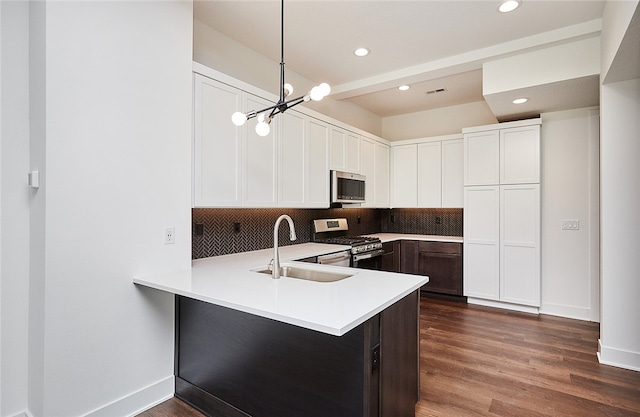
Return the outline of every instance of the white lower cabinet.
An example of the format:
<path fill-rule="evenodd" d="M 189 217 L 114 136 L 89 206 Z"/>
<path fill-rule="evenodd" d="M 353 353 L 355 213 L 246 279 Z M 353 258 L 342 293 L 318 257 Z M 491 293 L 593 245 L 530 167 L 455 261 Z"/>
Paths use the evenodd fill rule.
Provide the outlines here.
<path fill-rule="evenodd" d="M 540 303 L 540 184 L 529 184 L 527 185 L 500 186 L 500 299 L 503 301 L 539 307 Z"/>
<path fill-rule="evenodd" d="M 464 254 L 463 261 L 464 295 L 470 297 L 498 301 L 534 307 L 540 307 L 540 184 L 485 186 L 464 187 Z"/>
<path fill-rule="evenodd" d="M 463 266 L 464 296 L 475 297 L 493 300 L 500 300 L 500 265 L 499 261 L 500 249 L 500 193 L 499 186 L 480 186 L 478 187 L 465 187 L 464 192 L 463 233 L 464 238 L 463 247 Z"/>

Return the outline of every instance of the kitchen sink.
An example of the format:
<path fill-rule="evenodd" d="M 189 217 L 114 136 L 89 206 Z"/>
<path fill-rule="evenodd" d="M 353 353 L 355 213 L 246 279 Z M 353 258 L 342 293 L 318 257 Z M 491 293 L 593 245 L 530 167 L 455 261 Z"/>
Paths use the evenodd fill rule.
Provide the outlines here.
<path fill-rule="evenodd" d="M 319 282 L 334 282 L 353 276 L 353 274 L 349 274 L 324 271 L 316 269 L 310 269 L 297 266 L 283 265 L 280 269 L 280 276 L 285 277 L 301 279 Z M 255 272 L 272 275 L 272 270 L 268 268 L 260 269 L 252 270 Z"/>

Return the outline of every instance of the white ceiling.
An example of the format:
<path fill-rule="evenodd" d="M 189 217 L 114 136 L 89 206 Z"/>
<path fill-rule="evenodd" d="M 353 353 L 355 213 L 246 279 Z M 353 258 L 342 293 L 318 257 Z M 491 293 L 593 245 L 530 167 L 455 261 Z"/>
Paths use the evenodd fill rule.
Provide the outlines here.
<path fill-rule="evenodd" d="M 328 82 L 332 87 L 332 98 L 351 101 L 382 117 L 482 101 L 482 62 L 516 53 L 524 48 L 533 49 L 594 35 L 593 22 L 602 16 L 604 1 L 557 0 L 553 1 L 524 0 L 520 8 L 509 14 L 496 12 L 500 2 L 491 0 L 459 1 L 416 0 L 412 1 L 364 1 L 286 0 L 285 5 L 285 67 L 315 82 Z M 275 61 L 280 62 L 280 2 L 276 0 L 246 1 L 211 0 L 194 2 L 194 17 L 207 25 Z M 573 85 L 528 92 L 529 96 L 542 95 L 547 104 L 527 112 L 556 111 L 567 105 L 597 105 L 597 78 L 590 77 Z M 513 118 L 524 111 L 499 104 L 496 96 L 490 104 L 499 119 Z M 361 45 L 372 50 L 368 57 L 356 58 L 352 51 Z M 413 88 L 402 93 L 395 87 L 407 83 Z M 443 93 L 429 94 L 425 92 L 445 88 Z"/>

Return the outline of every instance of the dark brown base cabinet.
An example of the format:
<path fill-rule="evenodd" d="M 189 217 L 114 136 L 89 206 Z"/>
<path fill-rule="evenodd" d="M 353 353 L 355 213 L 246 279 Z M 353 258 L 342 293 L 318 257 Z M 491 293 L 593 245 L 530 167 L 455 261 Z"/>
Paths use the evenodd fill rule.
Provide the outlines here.
<path fill-rule="evenodd" d="M 327 417 L 413 417 L 419 393 L 419 291 L 415 291 L 349 332 L 338 337 L 181 296 L 176 296 L 176 396 L 211 416 L 236 417 L 284 416 Z"/>
<path fill-rule="evenodd" d="M 463 297 L 462 254 L 462 244 L 446 242 L 412 241 L 401 241 L 401 263 L 400 272 L 405 273 L 429 276 L 429 282 L 423 286 L 420 290 L 441 294 Z"/>
<path fill-rule="evenodd" d="M 381 268 L 380 270 L 388 272 L 400 272 L 400 263 L 401 247 L 400 241 L 389 242 L 383 243 L 382 249 L 385 251 L 381 258 Z"/>

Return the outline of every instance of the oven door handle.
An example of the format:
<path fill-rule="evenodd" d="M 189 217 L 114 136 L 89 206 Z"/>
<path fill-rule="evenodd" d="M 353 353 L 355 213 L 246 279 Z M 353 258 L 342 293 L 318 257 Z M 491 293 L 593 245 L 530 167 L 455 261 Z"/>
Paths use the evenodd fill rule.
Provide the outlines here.
<path fill-rule="evenodd" d="M 379 249 L 374 251 L 358 254 L 353 255 L 353 262 L 357 262 L 361 260 L 369 259 L 375 257 L 383 255 L 386 251 L 383 249 Z"/>
<path fill-rule="evenodd" d="M 322 255 L 317 257 L 317 263 L 322 264 L 329 264 L 336 263 L 349 259 L 351 255 L 348 251 L 344 251 L 334 254 L 326 255 Z"/>

